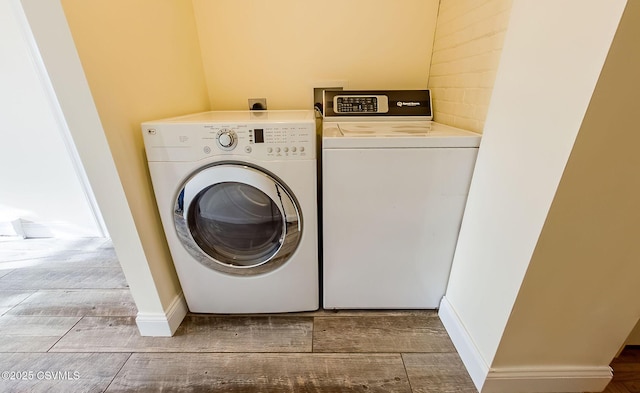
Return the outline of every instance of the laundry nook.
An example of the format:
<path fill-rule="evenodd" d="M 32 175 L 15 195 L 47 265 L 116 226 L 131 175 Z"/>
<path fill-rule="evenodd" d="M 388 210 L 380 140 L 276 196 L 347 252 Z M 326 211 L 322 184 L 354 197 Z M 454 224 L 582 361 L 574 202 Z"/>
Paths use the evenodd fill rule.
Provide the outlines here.
<path fill-rule="evenodd" d="M 399 0 L 395 1 L 205 0 L 0 0 L 0 234 L 0 391 L 128 392 L 133 391 L 313 392 L 632 393 L 640 386 L 640 263 L 640 188 L 636 97 L 640 87 L 640 0 Z"/>

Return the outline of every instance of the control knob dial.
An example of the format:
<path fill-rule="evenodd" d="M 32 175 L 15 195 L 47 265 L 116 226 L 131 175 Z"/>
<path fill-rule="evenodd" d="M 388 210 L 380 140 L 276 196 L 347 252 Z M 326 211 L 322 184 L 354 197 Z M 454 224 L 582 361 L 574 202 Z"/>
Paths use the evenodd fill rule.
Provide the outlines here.
<path fill-rule="evenodd" d="M 220 148 L 224 150 L 230 150 L 234 149 L 237 143 L 237 135 L 234 130 L 227 129 L 223 129 L 218 132 L 217 137 L 217 141 Z"/>

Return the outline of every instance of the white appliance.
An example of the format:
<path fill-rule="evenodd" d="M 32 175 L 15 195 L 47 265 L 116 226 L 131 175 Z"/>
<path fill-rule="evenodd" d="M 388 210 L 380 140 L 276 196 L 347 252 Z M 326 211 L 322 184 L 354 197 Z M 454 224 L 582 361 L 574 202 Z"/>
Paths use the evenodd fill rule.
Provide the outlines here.
<path fill-rule="evenodd" d="M 445 291 L 480 140 L 479 134 L 432 122 L 429 91 L 425 99 L 394 97 L 395 92 L 340 92 L 325 98 L 322 145 L 323 253 L 323 306 L 329 309 L 436 309 Z M 372 105 L 368 99 L 384 95 L 383 105 Z M 344 105 L 338 111 L 336 95 L 340 95 Z M 407 106 L 410 116 L 403 117 L 402 106 Z"/>
<path fill-rule="evenodd" d="M 142 128 L 151 177 L 160 215 L 175 267 L 190 311 L 196 313 L 264 313 L 314 310 L 319 307 L 319 277 L 317 235 L 316 152 L 315 118 L 313 111 L 215 111 L 143 123 Z"/>

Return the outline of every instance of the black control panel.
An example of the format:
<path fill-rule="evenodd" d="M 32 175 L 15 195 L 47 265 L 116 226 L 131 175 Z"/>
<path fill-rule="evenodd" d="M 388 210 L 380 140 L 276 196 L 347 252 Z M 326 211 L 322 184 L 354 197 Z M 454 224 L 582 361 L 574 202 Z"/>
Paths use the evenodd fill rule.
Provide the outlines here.
<path fill-rule="evenodd" d="M 324 90 L 323 95 L 323 114 L 325 118 L 356 117 L 386 117 L 409 116 L 423 118 L 428 121 L 433 119 L 430 90 Z"/>

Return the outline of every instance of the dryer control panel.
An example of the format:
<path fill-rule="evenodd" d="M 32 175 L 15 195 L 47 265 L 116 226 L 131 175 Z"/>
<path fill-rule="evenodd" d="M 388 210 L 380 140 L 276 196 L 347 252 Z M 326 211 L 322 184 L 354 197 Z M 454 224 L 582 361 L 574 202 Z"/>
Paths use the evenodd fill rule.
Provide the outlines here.
<path fill-rule="evenodd" d="M 316 145 L 315 116 L 313 111 L 261 111 L 255 114 L 244 112 L 211 112 L 163 121 L 142 123 L 142 127 L 148 161 L 196 161 L 210 157 L 239 156 L 250 157 L 257 160 L 304 160 L 316 158 Z M 214 121 L 201 121 L 209 119 Z"/>
<path fill-rule="evenodd" d="M 388 99 L 386 95 L 365 95 L 337 95 L 333 97 L 333 108 L 336 113 L 347 113 L 351 114 L 360 113 L 385 113 L 389 112 Z"/>
<path fill-rule="evenodd" d="M 353 120 L 363 119 L 368 121 L 375 119 L 390 120 L 400 118 L 412 118 L 429 121 L 433 119 L 430 90 L 323 90 L 323 114 L 325 121 L 332 121 L 345 118 Z"/>

